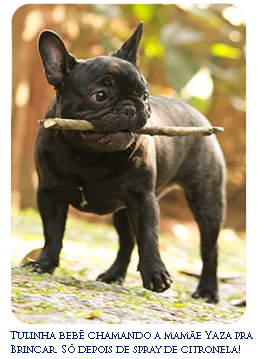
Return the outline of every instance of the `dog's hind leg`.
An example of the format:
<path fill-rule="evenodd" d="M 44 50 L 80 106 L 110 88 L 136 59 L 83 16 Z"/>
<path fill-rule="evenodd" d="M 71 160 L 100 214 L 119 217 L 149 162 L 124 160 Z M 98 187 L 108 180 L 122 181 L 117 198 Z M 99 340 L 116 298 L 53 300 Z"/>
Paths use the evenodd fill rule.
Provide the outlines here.
<path fill-rule="evenodd" d="M 127 213 L 126 209 L 122 209 L 114 214 L 114 225 L 116 229 L 119 236 L 119 248 L 116 259 L 110 268 L 104 273 L 98 276 L 97 280 L 108 283 L 117 282 L 121 284 L 124 280 L 126 274 L 127 268 L 129 264 L 132 251 L 134 247 L 135 241 L 134 235 L 128 219 Z"/>
<path fill-rule="evenodd" d="M 204 181 L 199 181 L 196 183 L 192 183 L 192 187 L 185 188 L 186 199 L 192 211 L 200 230 L 201 248 L 201 254 L 203 265 L 199 284 L 196 291 L 192 294 L 194 298 L 204 298 L 211 303 L 217 303 L 219 299 L 217 287 L 217 256 L 218 258 L 217 241 L 218 235 L 224 218 L 225 206 L 225 184 L 223 178 L 216 181 L 208 176 Z"/>

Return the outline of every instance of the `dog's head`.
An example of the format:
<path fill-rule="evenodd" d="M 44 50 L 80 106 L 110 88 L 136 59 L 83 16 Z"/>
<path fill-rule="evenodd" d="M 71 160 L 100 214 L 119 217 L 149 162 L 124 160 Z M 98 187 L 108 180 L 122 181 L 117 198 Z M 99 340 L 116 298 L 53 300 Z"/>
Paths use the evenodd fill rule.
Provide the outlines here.
<path fill-rule="evenodd" d="M 135 137 L 132 133 L 145 125 L 150 115 L 150 108 L 148 100 L 148 85 L 137 66 L 137 52 L 142 33 L 143 26 L 141 22 L 134 33 L 122 46 L 118 51 L 109 56 L 101 56 L 85 60 L 78 60 L 68 52 L 64 44 L 58 35 L 50 31 L 43 31 L 39 38 L 39 50 L 44 67 L 47 80 L 57 91 L 57 104 L 56 117 L 75 119 L 85 119 L 92 123 L 100 132 L 64 131 L 67 138 L 88 150 L 94 152 L 106 152 L 123 151 L 134 142 Z"/>

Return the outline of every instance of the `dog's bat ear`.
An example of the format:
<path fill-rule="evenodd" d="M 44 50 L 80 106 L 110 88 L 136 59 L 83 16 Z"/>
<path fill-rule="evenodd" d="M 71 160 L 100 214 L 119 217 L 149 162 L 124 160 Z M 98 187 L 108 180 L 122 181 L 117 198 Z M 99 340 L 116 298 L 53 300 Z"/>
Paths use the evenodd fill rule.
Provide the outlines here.
<path fill-rule="evenodd" d="M 57 34 L 49 30 L 45 30 L 40 34 L 38 44 L 39 51 L 43 64 L 45 70 L 45 74 L 48 82 L 56 88 L 62 85 L 64 80 L 72 68 L 76 63 L 75 57 L 70 54 L 67 50 L 63 42 Z"/>
<path fill-rule="evenodd" d="M 111 55 L 112 56 L 120 58 L 130 62 L 134 65 L 136 66 L 137 64 L 137 56 L 139 44 L 142 36 L 143 28 L 143 22 L 140 22 L 140 23 L 131 37 L 125 42 L 123 44 L 119 50 Z"/>

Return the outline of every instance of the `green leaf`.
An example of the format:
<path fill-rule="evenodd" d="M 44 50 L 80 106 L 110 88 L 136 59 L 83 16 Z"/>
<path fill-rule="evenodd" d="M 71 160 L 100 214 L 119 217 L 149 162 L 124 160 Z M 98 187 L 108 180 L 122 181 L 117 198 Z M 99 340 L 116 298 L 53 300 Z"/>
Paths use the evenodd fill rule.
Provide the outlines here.
<path fill-rule="evenodd" d="M 189 105 L 190 104 L 198 110 L 203 113 L 207 113 L 206 112 L 211 104 L 211 98 L 207 99 L 202 99 L 192 96 L 188 101 Z"/>
<path fill-rule="evenodd" d="M 155 6 L 152 4 L 133 4 L 132 7 L 133 7 L 133 11 L 138 19 L 143 21 L 146 22 L 150 22 L 154 14 L 155 10 Z"/>
<path fill-rule="evenodd" d="M 153 57 L 162 58 L 164 55 L 164 49 L 157 37 L 153 37 L 153 36 L 147 39 L 145 46 L 145 55 L 152 58 Z"/>
<path fill-rule="evenodd" d="M 175 89 L 179 93 L 186 84 L 195 74 L 199 70 L 199 66 L 197 62 L 192 57 L 188 52 L 178 52 L 173 47 L 172 49 L 168 49 L 165 60 L 165 62 L 167 73 L 168 85 Z"/>
<path fill-rule="evenodd" d="M 241 55 L 241 53 L 240 49 L 235 48 L 223 43 L 216 43 L 212 45 L 210 51 L 212 55 L 219 57 L 227 58 L 232 59 L 239 59 Z"/>

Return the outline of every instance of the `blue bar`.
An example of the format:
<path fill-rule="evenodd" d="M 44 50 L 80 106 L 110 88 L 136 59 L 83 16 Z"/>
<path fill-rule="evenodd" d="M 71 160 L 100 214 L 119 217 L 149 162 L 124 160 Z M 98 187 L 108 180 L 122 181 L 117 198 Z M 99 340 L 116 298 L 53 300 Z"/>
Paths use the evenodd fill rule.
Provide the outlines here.
<path fill-rule="evenodd" d="M 253 330 L 10 330 L 10 353 L 253 353 Z"/>

